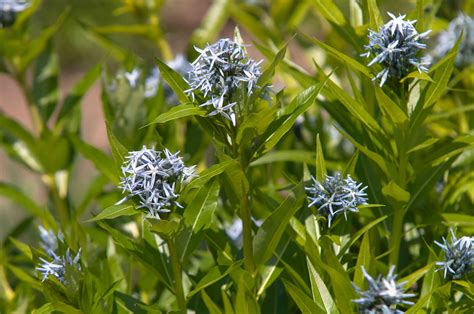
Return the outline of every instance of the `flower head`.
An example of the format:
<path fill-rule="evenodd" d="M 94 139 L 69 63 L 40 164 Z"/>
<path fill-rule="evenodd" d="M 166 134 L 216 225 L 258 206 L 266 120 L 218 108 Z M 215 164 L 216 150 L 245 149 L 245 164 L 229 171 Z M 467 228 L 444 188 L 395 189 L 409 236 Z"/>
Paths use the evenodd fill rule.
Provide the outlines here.
<path fill-rule="evenodd" d="M 40 233 L 40 245 L 47 254 L 50 255 L 52 251 L 53 253 L 57 251 L 58 247 L 58 240 L 63 242 L 63 235 L 61 231 L 59 231 L 57 235 L 55 234 L 53 230 L 49 229 L 45 229 L 41 224 L 38 228 Z"/>
<path fill-rule="evenodd" d="M 405 15 L 400 15 L 397 17 L 390 13 L 387 14 L 393 19 L 381 27 L 378 32 L 369 29 L 369 44 L 364 47 L 367 51 L 363 56 L 369 57 L 374 54 L 374 57 L 368 66 L 378 63 L 383 66 L 383 70 L 376 75 L 373 80 L 380 79 L 380 86 L 382 86 L 390 76 L 399 80 L 416 68 L 420 73 L 428 71 L 429 62 L 427 58 L 420 58 L 418 55 L 420 50 L 427 48 L 423 41 L 431 31 L 429 31 L 419 34 L 413 24 L 417 21 L 404 20 Z"/>
<path fill-rule="evenodd" d="M 436 271 L 443 270 L 444 272 L 444 278 L 451 280 L 452 279 L 459 279 L 471 272 L 474 264 L 474 237 L 470 237 L 464 236 L 458 239 L 455 235 L 452 229 L 450 229 L 452 238 L 450 243 L 443 237 L 443 244 L 436 241 L 434 242 L 445 252 L 445 260 L 442 262 L 436 262 L 436 265 L 441 266 Z"/>
<path fill-rule="evenodd" d="M 30 6 L 29 1 L 23 0 L 0 0 L 0 28 L 5 28 L 13 25 L 16 19 L 17 14 L 23 11 Z"/>
<path fill-rule="evenodd" d="M 172 205 L 181 206 L 176 201 L 179 195 L 179 186 L 193 176 L 195 166 L 186 168 L 178 152 L 173 154 L 166 149 L 163 151 L 157 151 L 153 149 L 149 149 L 144 146 L 140 151 L 134 151 L 129 153 L 122 167 L 121 189 L 129 194 L 117 204 L 137 195 L 140 201 L 140 207 L 148 209 L 150 217 L 160 219 L 159 214 L 169 212 Z"/>
<path fill-rule="evenodd" d="M 189 73 L 187 80 L 191 88 L 186 93 L 194 98 L 197 93 L 201 93 L 206 100 L 201 106 L 204 107 L 210 107 L 211 115 L 219 114 L 229 120 L 235 125 L 236 108 L 235 107 L 237 99 L 233 97 L 236 90 L 242 86 L 249 96 L 257 87 L 257 81 L 261 75 L 260 62 L 256 62 L 248 57 L 244 48 L 241 44 L 228 39 L 220 39 L 219 41 L 203 49 L 195 48 L 200 54 L 196 60 L 192 63 L 192 69 Z"/>
<path fill-rule="evenodd" d="M 378 276 L 376 280 L 369 275 L 362 265 L 362 270 L 365 278 L 368 284 L 368 291 L 362 291 L 359 287 L 355 286 L 357 292 L 360 296 L 360 298 L 352 301 L 359 305 L 359 313 L 404 313 L 401 311 L 396 309 L 396 306 L 401 304 L 412 305 L 413 303 L 404 299 L 415 296 L 415 294 L 404 293 L 403 287 L 407 282 L 396 283 L 396 279 L 397 275 L 394 275 L 395 266 L 391 267 L 386 277 Z"/>
<path fill-rule="evenodd" d="M 460 13 L 457 17 L 450 22 L 447 30 L 440 33 L 438 39 L 438 43 L 434 50 L 435 57 L 441 58 L 445 56 L 454 46 L 462 31 L 463 35 L 460 43 L 458 53 L 455 60 L 455 64 L 459 67 L 462 67 L 470 65 L 474 63 L 474 19 L 467 15 Z"/>
<path fill-rule="evenodd" d="M 61 232 L 55 234 L 52 230 L 48 230 L 41 226 L 39 226 L 41 240 L 40 245 L 48 256 L 50 260 L 40 257 L 40 261 L 39 266 L 35 268 L 42 274 L 42 283 L 51 275 L 57 278 L 62 284 L 67 284 L 67 274 L 74 271 L 81 271 L 80 259 L 81 249 L 78 250 L 77 254 L 73 257 L 69 248 L 67 248 L 65 254 L 59 254 L 59 243 L 63 243 L 63 236 Z"/>
<path fill-rule="evenodd" d="M 311 186 L 307 187 L 309 204 L 308 207 L 314 206 L 318 209 L 319 213 L 328 217 L 328 226 L 330 226 L 333 218 L 343 212 L 345 217 L 347 220 L 347 212 L 358 212 L 357 206 L 367 204 L 367 195 L 364 191 L 367 187 L 362 187 L 362 183 L 358 183 L 349 176 L 344 179 L 339 173 L 333 176 L 327 176 L 325 180 L 322 182 L 317 181 L 313 176 L 312 178 L 313 182 Z"/>

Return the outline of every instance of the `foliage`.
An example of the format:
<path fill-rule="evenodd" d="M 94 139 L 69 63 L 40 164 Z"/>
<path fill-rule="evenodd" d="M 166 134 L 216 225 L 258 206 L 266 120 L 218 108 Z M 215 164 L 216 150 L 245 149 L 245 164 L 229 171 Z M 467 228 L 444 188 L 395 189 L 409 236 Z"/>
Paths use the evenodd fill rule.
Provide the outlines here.
<path fill-rule="evenodd" d="M 37 30 L 29 22 L 45 2 L 34 0 L 0 24 L 0 71 L 15 80 L 24 95 L 31 118 L 31 130 L 0 111 L 0 144 L 7 157 L 42 179 L 49 198 L 45 204 L 11 182 L 0 182 L 0 195 L 25 211 L 27 217 L 9 231 L 0 248 L 0 312 L 71 313 L 173 312 L 224 313 L 346 313 L 374 311 L 418 313 L 447 312 L 470 313 L 474 305 L 473 280 L 474 137 L 473 64 L 459 66 L 458 50 L 472 52 L 472 31 L 467 42 L 461 30 L 439 56 L 436 38 L 457 14 L 451 10 L 452 2 L 467 16 L 473 12 L 469 1 L 417 1 L 414 10 L 399 13 L 418 23 L 389 20 L 375 0 L 359 1 L 241 1 L 215 0 L 191 38 L 185 58 L 174 56 L 161 25 L 164 1 L 123 0 L 116 8 L 117 24 L 93 26 L 75 17 L 90 39 L 108 54 L 108 58 L 84 71 L 83 76 L 63 98 L 59 86 L 60 70 L 55 38 L 68 18 L 69 8 L 51 25 Z M 102 76 L 102 105 L 109 147 L 105 152 L 84 140 L 83 97 Z M 138 37 L 151 43 L 159 55 L 152 67 L 116 41 L 123 36 Z M 87 184 L 84 194 L 72 188 L 74 168 L 82 157 L 94 166 L 96 176 Z M 377 51 L 379 60 L 368 63 L 361 55 L 378 30 L 385 33 L 388 51 Z M 387 84 L 372 81 L 387 67 L 401 61 L 410 63 L 391 76 Z M 237 22 L 233 39 L 219 38 L 230 20 Z M 421 54 L 433 56 L 429 70 L 418 63 Z M 416 41 L 432 28 L 432 39 L 425 46 Z M 397 21 L 411 33 L 389 37 L 397 31 Z M 263 57 L 262 63 L 249 57 L 257 49 Z"/>

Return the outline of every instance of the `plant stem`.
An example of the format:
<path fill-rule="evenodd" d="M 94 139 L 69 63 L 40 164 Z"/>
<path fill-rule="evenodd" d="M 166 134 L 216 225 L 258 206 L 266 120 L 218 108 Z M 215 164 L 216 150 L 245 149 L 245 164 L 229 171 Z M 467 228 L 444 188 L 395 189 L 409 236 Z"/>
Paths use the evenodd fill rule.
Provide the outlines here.
<path fill-rule="evenodd" d="M 65 199 L 61 197 L 56 183 L 56 179 L 54 175 L 49 175 L 47 180 L 47 184 L 49 188 L 52 198 L 52 199 L 57 211 L 59 219 L 64 227 L 67 225 L 69 221 L 69 211 L 68 206 Z"/>
<path fill-rule="evenodd" d="M 247 193 L 244 193 L 241 203 L 240 213 L 242 221 L 243 227 L 243 239 L 244 261 L 244 266 L 247 271 L 252 274 L 254 273 L 255 267 L 253 255 L 252 227 L 252 223 Z"/>
<path fill-rule="evenodd" d="M 186 313 L 186 302 L 184 294 L 182 279 L 182 274 L 181 265 L 179 261 L 174 238 L 169 238 L 167 242 L 170 256 L 173 273 L 174 276 L 175 292 L 180 313 Z"/>
<path fill-rule="evenodd" d="M 397 265 L 399 259 L 400 245 L 403 232 L 404 208 L 399 208 L 394 211 L 394 216 L 390 241 L 390 250 L 389 261 L 391 265 Z"/>
<path fill-rule="evenodd" d="M 40 113 L 37 106 L 35 106 L 34 100 L 30 90 L 26 82 L 24 75 L 16 75 L 16 79 L 26 99 L 31 118 L 32 124 L 38 136 L 40 136 L 45 126 Z"/>

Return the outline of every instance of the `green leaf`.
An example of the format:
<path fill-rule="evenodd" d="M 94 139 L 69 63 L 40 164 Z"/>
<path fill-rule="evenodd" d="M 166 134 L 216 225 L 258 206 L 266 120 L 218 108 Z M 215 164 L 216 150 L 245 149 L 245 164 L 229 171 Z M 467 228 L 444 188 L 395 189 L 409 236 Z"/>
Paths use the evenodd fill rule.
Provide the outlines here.
<path fill-rule="evenodd" d="M 129 153 L 127 149 L 118 139 L 113 132 L 113 131 L 108 122 L 106 122 L 106 126 L 107 134 L 109 145 L 111 149 L 112 155 L 114 159 L 117 166 L 122 166 L 125 160 L 125 158 L 128 154 Z"/>
<path fill-rule="evenodd" d="M 256 265 L 260 265 L 266 262 L 271 257 L 281 238 L 290 220 L 293 216 L 301 207 L 305 197 L 305 194 L 303 190 L 303 181 L 293 190 L 294 196 L 288 196 L 285 201 L 268 216 L 258 230 L 253 240 L 253 246 L 254 260 Z"/>
<path fill-rule="evenodd" d="M 435 264 L 435 263 L 432 262 L 425 266 L 406 276 L 398 280 L 398 282 L 405 282 L 407 283 L 403 286 L 407 288 L 411 287 L 421 278 L 429 271 L 432 269 Z"/>
<path fill-rule="evenodd" d="M 402 83 L 406 81 L 407 79 L 412 78 L 416 78 L 420 80 L 428 81 L 434 83 L 434 81 L 429 75 L 424 72 L 413 71 L 400 80 L 400 83 Z"/>
<path fill-rule="evenodd" d="M 157 64 L 160 71 L 160 74 L 163 78 L 168 84 L 177 96 L 181 103 L 190 103 L 189 99 L 185 93 L 185 90 L 189 89 L 189 86 L 182 76 L 160 60 L 156 59 Z"/>
<path fill-rule="evenodd" d="M 199 173 L 199 176 L 191 181 L 187 186 L 186 188 L 187 190 L 201 187 L 214 177 L 222 173 L 226 170 L 226 168 L 233 164 L 235 164 L 235 160 L 227 160 L 220 163 L 214 165 Z"/>
<path fill-rule="evenodd" d="M 341 129 L 336 126 L 336 129 L 347 139 L 352 143 L 353 143 L 356 148 L 364 154 L 370 159 L 375 162 L 380 169 L 388 176 L 390 176 L 391 172 L 389 171 L 389 167 L 386 162 L 386 161 L 381 155 L 377 153 L 372 151 L 366 147 L 359 143 L 349 135 Z"/>
<path fill-rule="evenodd" d="M 33 135 L 29 131 L 24 128 L 16 121 L 4 115 L 0 111 L 0 129 L 2 132 L 0 135 L 5 138 L 12 137 L 14 138 L 12 146 L 14 153 L 15 157 L 19 158 L 23 162 L 29 167 L 34 170 L 41 173 L 44 171 L 43 166 L 38 156 L 37 145 L 37 141 Z"/>
<path fill-rule="evenodd" d="M 314 267 L 310 262 L 307 257 L 307 265 L 311 284 L 313 299 L 319 307 L 325 308 L 325 313 L 339 313 L 333 298 L 330 292 L 325 283 Z"/>
<path fill-rule="evenodd" d="M 317 8 L 318 12 L 322 14 L 329 21 L 337 25 L 342 26 L 347 23 L 344 16 L 337 6 L 332 0 L 312 0 L 313 5 Z"/>
<path fill-rule="evenodd" d="M 298 150 L 277 150 L 279 151 L 270 152 L 255 160 L 249 166 L 256 166 L 266 164 L 271 164 L 277 162 L 296 162 L 310 164 L 314 161 L 315 157 L 314 153 L 310 151 Z"/>
<path fill-rule="evenodd" d="M 401 124 L 407 121 L 408 117 L 406 113 L 389 97 L 385 94 L 381 88 L 377 86 L 375 90 L 377 101 L 383 111 L 388 118 L 395 123 Z"/>
<path fill-rule="evenodd" d="M 316 165 L 315 163 L 316 171 L 316 178 L 319 182 L 323 182 L 326 178 L 327 174 L 322 146 L 320 140 L 319 134 L 317 134 L 316 143 Z"/>
<path fill-rule="evenodd" d="M 25 283 L 30 287 L 36 289 L 34 290 L 42 291 L 42 286 L 38 279 L 37 279 L 33 277 L 24 270 L 21 268 L 10 264 L 5 265 L 7 266 L 8 270 L 12 272 L 19 280 Z"/>
<path fill-rule="evenodd" d="M 364 236 L 360 246 L 354 273 L 354 283 L 357 287 L 362 288 L 364 284 L 364 277 L 361 266 L 363 266 L 366 270 L 370 269 L 372 260 L 371 255 L 370 241 L 369 232 L 365 232 Z"/>
<path fill-rule="evenodd" d="M 112 34 L 117 33 L 122 34 L 141 35 L 143 36 L 148 35 L 146 34 L 150 32 L 150 27 L 148 25 L 144 24 L 128 24 L 124 25 L 120 24 L 116 24 L 114 25 L 110 25 L 93 27 L 92 29 L 96 32 L 100 34 Z"/>
<path fill-rule="evenodd" d="M 338 255 L 339 258 L 341 258 L 354 243 L 364 234 L 373 227 L 383 221 L 389 216 L 385 215 L 373 221 L 372 221 L 359 230 L 353 235 L 352 236 L 348 243 L 345 244 L 341 249 Z"/>
<path fill-rule="evenodd" d="M 84 157 L 92 162 L 99 171 L 109 178 L 114 184 L 118 184 L 120 181 L 119 179 L 118 168 L 115 167 L 115 163 L 102 151 L 86 143 L 77 137 L 71 135 L 71 140 L 76 148 Z"/>
<path fill-rule="evenodd" d="M 260 314 L 260 308 L 253 294 L 252 289 L 253 291 L 254 280 L 250 274 L 242 270 L 239 275 L 240 275 L 237 281 L 237 293 L 235 299 L 235 312 L 239 313 Z"/>
<path fill-rule="evenodd" d="M 412 148 L 407 151 L 407 154 L 413 153 L 414 152 L 431 146 L 439 141 L 439 139 L 437 138 L 430 138 L 426 140 Z"/>
<path fill-rule="evenodd" d="M 357 296 L 351 283 L 345 276 L 335 269 L 325 264 L 321 265 L 328 274 L 330 278 L 334 293 L 337 306 L 341 313 L 353 313 L 353 300 L 357 298 Z"/>
<path fill-rule="evenodd" d="M 307 110 L 314 102 L 319 92 L 327 81 L 314 85 L 300 93 L 290 104 L 287 108 L 284 108 L 285 115 L 271 124 L 263 136 L 266 140 L 261 145 L 259 149 L 262 155 L 274 147 L 291 128 L 299 116 Z"/>
<path fill-rule="evenodd" d="M 223 313 L 221 309 L 219 307 L 211 298 L 205 291 L 204 289 L 202 290 L 201 291 L 202 299 L 206 306 L 209 311 L 210 314 L 219 314 Z"/>
<path fill-rule="evenodd" d="M 354 59 L 332 47 L 315 38 L 310 37 L 305 35 L 305 38 L 316 45 L 322 48 L 335 58 L 348 65 L 352 69 L 361 73 L 368 78 L 372 78 L 373 76 L 368 68 Z"/>
<path fill-rule="evenodd" d="M 447 91 L 447 86 L 454 68 L 454 64 L 458 50 L 461 40 L 460 36 L 455 45 L 447 55 L 440 61 L 436 65 L 436 70 L 434 73 L 434 83 L 429 84 L 424 92 L 424 97 L 422 97 L 423 108 L 428 108 L 435 104 Z"/>
<path fill-rule="evenodd" d="M 32 250 L 30 246 L 20 241 L 19 241 L 12 237 L 9 237 L 9 241 L 11 241 L 11 243 L 31 261 L 33 261 L 33 255 Z"/>
<path fill-rule="evenodd" d="M 410 199 L 410 193 L 404 189 L 402 188 L 392 180 L 388 184 L 384 185 L 382 189 L 382 193 L 387 197 L 393 199 L 398 202 L 405 203 L 407 203 Z"/>
<path fill-rule="evenodd" d="M 58 121 L 62 120 L 75 108 L 80 105 L 82 99 L 96 81 L 99 76 L 101 72 L 101 64 L 97 64 L 86 72 L 83 76 L 74 86 L 69 93 L 64 101 L 60 111 L 58 115 Z"/>
<path fill-rule="evenodd" d="M 45 50 L 50 40 L 62 25 L 70 11 L 69 9 L 66 9 L 59 17 L 54 24 L 47 28 L 42 31 L 39 36 L 32 40 L 27 46 L 25 50 L 23 55 L 18 59 L 19 61 L 18 65 L 17 65 L 19 73 L 24 73 L 29 65 Z"/>
<path fill-rule="evenodd" d="M 229 16 L 230 6 L 233 1 L 227 0 L 218 0 L 214 1 L 208 9 L 205 16 L 201 19 L 201 24 L 197 30 L 195 30 L 192 36 L 192 43 L 199 45 L 203 45 L 209 42 L 214 42 L 220 32 L 227 21 Z"/>
<path fill-rule="evenodd" d="M 319 306 L 308 296 L 295 286 L 289 282 L 283 279 L 283 282 L 286 290 L 290 295 L 302 313 L 306 314 L 319 313 L 325 313 L 325 310 Z"/>
<path fill-rule="evenodd" d="M 187 296 L 187 299 L 191 299 L 192 296 L 199 292 L 203 289 L 217 282 L 228 275 L 231 272 L 237 268 L 243 263 L 240 261 L 235 263 L 228 267 L 224 266 L 216 266 L 210 269 L 206 274 L 196 285 L 193 290 L 190 291 Z"/>
<path fill-rule="evenodd" d="M 370 28 L 374 31 L 378 32 L 380 27 L 384 24 L 376 0 L 367 0 L 368 6 L 370 24 Z"/>
<path fill-rule="evenodd" d="M 34 101 L 34 105 L 37 107 L 44 122 L 48 121 L 55 109 L 60 97 L 60 93 L 58 85 L 58 71 L 59 73 L 58 59 L 57 55 L 52 44 L 49 44 L 39 57 L 36 63 L 35 70 L 33 76 L 32 96 Z"/>
<path fill-rule="evenodd" d="M 109 219 L 113 219 L 122 216 L 131 216 L 140 213 L 140 211 L 135 210 L 135 206 L 128 204 L 121 204 L 119 205 L 113 205 L 108 207 L 101 211 L 98 215 L 91 219 L 87 220 L 87 222 L 91 222 L 100 220 Z"/>
<path fill-rule="evenodd" d="M 150 231 L 154 232 L 165 238 L 168 237 L 175 235 L 178 231 L 180 226 L 180 222 L 173 220 L 166 220 L 148 219 L 148 220 L 151 224 Z"/>
<path fill-rule="evenodd" d="M 87 34 L 94 42 L 98 44 L 102 47 L 112 56 L 119 62 L 125 62 L 129 56 L 129 52 L 117 43 L 108 38 L 96 31 L 94 31 L 92 27 L 81 22 L 78 24 L 84 29 Z"/>
<path fill-rule="evenodd" d="M 447 161 L 435 167 L 429 167 L 421 172 L 419 174 L 417 177 L 413 187 L 409 188 L 412 191 L 410 201 L 407 206 L 405 210 L 408 211 L 420 195 L 422 195 L 424 191 L 435 184 L 439 179 L 444 172 L 449 168 L 456 158 L 456 155 Z"/>
<path fill-rule="evenodd" d="M 469 227 L 474 228 L 474 217 L 471 215 L 462 214 L 454 213 L 443 213 L 441 214 L 446 221 L 448 225 L 465 227 Z"/>
<path fill-rule="evenodd" d="M 186 208 L 184 212 L 184 219 L 185 225 L 190 226 L 194 234 L 198 232 L 202 229 L 205 229 L 210 227 L 217 204 L 218 197 L 220 188 L 219 184 L 217 180 L 213 180 L 212 182 L 208 183 L 201 188 L 198 192 L 195 197 L 191 202 Z"/>
<path fill-rule="evenodd" d="M 183 104 L 173 107 L 168 111 L 160 115 L 149 124 L 163 123 L 185 117 L 194 116 L 206 116 L 207 112 L 204 108 L 198 107 L 193 104 Z"/>
<path fill-rule="evenodd" d="M 275 73 L 276 68 L 281 62 L 284 58 L 286 53 L 287 48 L 287 44 L 278 51 L 269 67 L 266 69 L 264 71 L 260 77 L 258 81 L 258 86 L 264 86 L 270 83 Z"/>
<path fill-rule="evenodd" d="M 350 175 L 354 176 L 355 172 L 355 167 L 356 167 L 359 155 L 359 150 L 356 150 L 355 152 L 348 163 L 345 167 L 343 172 L 342 173 L 344 177 L 348 175 Z"/>
<path fill-rule="evenodd" d="M 336 98 L 337 98 L 352 115 L 364 125 L 371 130 L 376 134 L 381 134 L 383 133 L 380 127 L 376 121 L 363 105 L 354 99 L 349 95 L 341 88 L 328 78 L 328 81 L 326 85 L 326 89 Z"/>
<path fill-rule="evenodd" d="M 31 199 L 20 190 L 16 187 L 6 183 L 0 182 L 0 195 L 7 198 L 16 203 L 30 212 L 32 216 L 40 217 L 44 217 L 44 209 L 39 206 L 36 202 Z"/>

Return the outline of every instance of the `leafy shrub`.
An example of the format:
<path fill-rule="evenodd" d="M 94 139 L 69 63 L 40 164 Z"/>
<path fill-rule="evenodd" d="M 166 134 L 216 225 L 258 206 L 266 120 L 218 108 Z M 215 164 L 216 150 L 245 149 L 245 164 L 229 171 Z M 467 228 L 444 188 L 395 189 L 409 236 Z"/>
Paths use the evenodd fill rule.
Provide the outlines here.
<path fill-rule="evenodd" d="M 0 113 L 0 144 L 6 156 L 42 179 L 49 196 L 45 204 L 11 182 L 0 183 L 0 195 L 25 210 L 27 217 L 11 229 L 1 245 L 0 284 L 0 312 L 120 313 L 124 312 L 271 313 L 425 313 L 444 312 L 471 313 L 474 306 L 472 275 L 474 252 L 473 87 L 471 3 L 465 2 L 416 1 L 416 9 L 396 15 L 381 13 L 376 1 L 348 1 L 339 7 L 332 1 L 215 1 L 190 40 L 187 56 L 174 56 L 160 24 L 163 1 L 123 1 L 114 12 L 122 18 L 115 25 L 91 25 L 75 17 L 89 39 L 106 51 L 104 60 L 88 69 L 65 97 L 60 97 L 58 53 L 53 39 L 69 17 L 68 8 L 54 23 L 39 30 L 29 26 L 41 6 L 41 1 L 0 0 L 0 71 L 14 79 L 24 94 L 31 117 L 31 130 L 4 113 Z M 99 79 L 102 84 L 102 104 L 109 146 L 107 153 L 86 142 L 82 134 L 82 98 Z M 159 56 L 152 66 L 119 43 L 127 35 L 153 44 Z M 82 192 L 70 186 L 78 178 L 72 174 L 81 157 L 95 166 L 95 175 Z M 237 23 L 233 38 L 220 37 L 230 19 Z M 16 99 L 1 99 L 2 103 L 14 107 Z M 250 57 L 257 49 L 264 59 Z M 315 25 L 321 26 L 316 38 L 312 32 Z M 462 15 L 452 10 L 453 2 Z M 239 30 L 245 30 L 245 42 Z"/>

